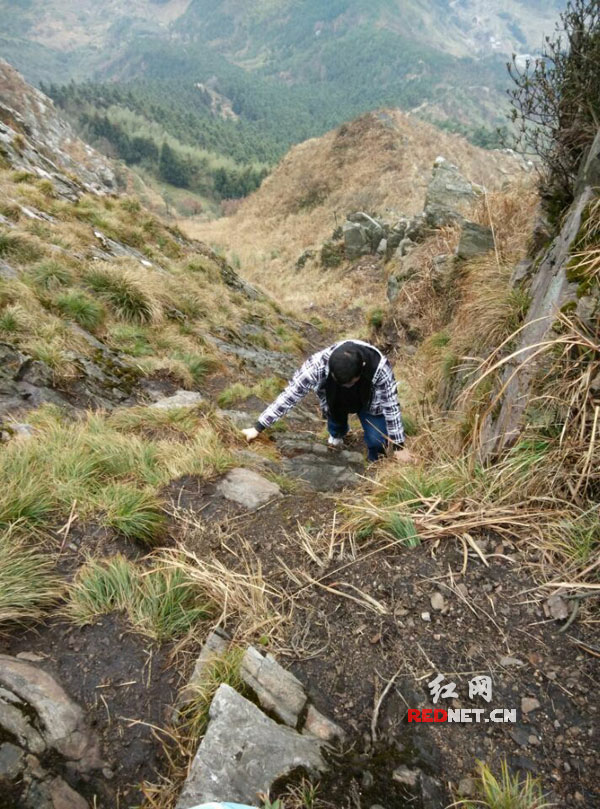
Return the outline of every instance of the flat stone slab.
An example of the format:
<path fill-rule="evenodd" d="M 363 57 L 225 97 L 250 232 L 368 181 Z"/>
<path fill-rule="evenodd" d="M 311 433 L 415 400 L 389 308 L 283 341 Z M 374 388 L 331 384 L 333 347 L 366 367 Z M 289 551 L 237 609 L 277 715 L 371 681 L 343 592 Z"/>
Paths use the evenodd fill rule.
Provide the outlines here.
<path fill-rule="evenodd" d="M 185 407 L 193 407 L 203 401 L 203 396 L 199 393 L 194 391 L 178 390 L 175 394 L 158 400 L 151 405 L 152 408 L 168 410 Z"/>
<path fill-rule="evenodd" d="M 249 647 L 246 651 L 242 660 L 240 671 L 241 676 L 244 681 L 255 693 L 262 707 L 274 713 L 284 722 L 291 727 L 297 727 L 299 716 L 305 706 L 307 699 L 302 683 L 290 672 L 281 666 L 270 653 L 264 656 L 254 647 Z"/>
<path fill-rule="evenodd" d="M 282 465 L 284 472 L 289 476 L 297 478 L 305 482 L 316 491 L 338 491 L 349 485 L 354 485 L 358 482 L 357 473 L 362 470 L 354 466 L 344 466 L 331 463 L 328 458 L 323 459 L 313 455 L 302 454 L 285 460 Z"/>
<path fill-rule="evenodd" d="M 282 495 L 279 486 L 256 472 L 241 467 L 232 469 L 217 485 L 217 491 L 225 498 L 249 509 L 255 509 L 273 499 Z"/>
<path fill-rule="evenodd" d="M 252 805 L 259 804 L 259 793 L 268 794 L 272 784 L 297 768 L 304 768 L 309 774 L 314 775 L 326 769 L 318 740 L 308 736 L 303 736 L 290 728 L 278 724 L 264 715 L 256 706 L 241 696 L 230 686 L 222 684 L 217 691 L 210 708 L 208 729 L 193 761 L 190 772 L 175 809 L 189 809 L 210 801 L 226 801 Z"/>

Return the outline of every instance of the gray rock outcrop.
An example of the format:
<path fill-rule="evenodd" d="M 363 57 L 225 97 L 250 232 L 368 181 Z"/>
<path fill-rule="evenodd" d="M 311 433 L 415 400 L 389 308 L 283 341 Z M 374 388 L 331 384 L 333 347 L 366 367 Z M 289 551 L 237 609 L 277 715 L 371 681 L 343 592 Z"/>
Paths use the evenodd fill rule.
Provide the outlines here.
<path fill-rule="evenodd" d="M 600 175 L 600 165 L 596 166 L 600 149 L 600 132 L 580 172 L 579 193 L 563 221 L 562 227 L 548 249 L 542 251 L 525 273 L 517 272 L 513 275 L 513 283 L 527 283 L 531 279 L 528 289 L 531 301 L 524 324 L 512 349 L 515 358 L 504 365 L 499 384 L 503 392 L 499 405 L 483 422 L 481 437 L 481 452 L 483 459 L 492 456 L 503 448 L 512 445 L 520 434 L 532 393 L 532 384 L 538 371 L 538 361 L 533 359 L 538 345 L 552 334 L 560 310 L 567 305 L 572 306 L 583 319 L 597 317 L 599 303 L 597 293 L 590 303 L 578 295 L 578 283 L 568 272 L 574 245 L 579 237 L 588 205 L 597 198 L 598 188 L 585 182 L 596 182 Z"/>
<path fill-rule="evenodd" d="M 491 228 L 469 221 L 463 221 L 460 239 L 456 253 L 457 257 L 462 260 L 468 260 L 477 256 L 486 254 L 494 249 L 494 235 Z"/>
<path fill-rule="evenodd" d="M 66 771 L 83 778 L 103 767 L 98 740 L 86 723 L 83 711 L 66 693 L 54 678 L 41 669 L 22 659 L 0 654 L 0 733 L 11 740 L 0 745 L 0 782 L 18 796 L 18 805 L 28 809 L 87 809 L 89 803 L 54 770 L 54 763 L 59 763 L 58 772 Z"/>
<path fill-rule="evenodd" d="M 271 711 L 289 726 L 295 728 L 298 723 L 300 715 L 306 704 L 307 698 L 302 685 L 296 677 L 279 665 L 273 656 L 269 654 L 263 656 L 255 647 L 249 647 L 246 651 L 242 660 L 240 671 L 241 676 L 244 681 L 255 693 L 261 706 L 266 710 Z"/>
<path fill-rule="evenodd" d="M 442 157 L 438 157 L 434 164 L 432 177 L 427 190 L 424 210 L 427 224 L 431 227 L 438 228 L 461 220 L 462 214 L 466 213 L 478 197 L 479 193 L 478 189 L 462 175 L 457 167 Z"/>
<path fill-rule="evenodd" d="M 194 391 L 190 391 L 179 389 L 172 395 L 158 400 L 151 405 L 152 408 L 164 410 L 169 410 L 187 407 L 194 407 L 203 401 L 203 396 L 199 393 Z"/>
<path fill-rule="evenodd" d="M 257 805 L 260 793 L 268 793 L 274 781 L 301 767 L 313 776 L 327 769 L 320 750 L 320 742 L 312 737 L 301 735 L 293 729 L 279 725 L 267 717 L 254 705 L 226 684 L 222 684 L 217 691 L 210 708 L 208 729 L 193 761 L 188 778 L 178 801 L 176 809 L 188 809 L 209 801 L 231 801 L 251 805 Z"/>
<path fill-rule="evenodd" d="M 107 158 L 77 138 L 70 124 L 58 114 L 51 99 L 27 83 L 19 73 L 7 62 L 0 58 L 0 149 L 15 168 L 30 171 L 41 178 L 50 179 L 59 195 L 76 200 L 84 190 L 102 194 L 115 192 L 117 186 L 114 172 Z"/>

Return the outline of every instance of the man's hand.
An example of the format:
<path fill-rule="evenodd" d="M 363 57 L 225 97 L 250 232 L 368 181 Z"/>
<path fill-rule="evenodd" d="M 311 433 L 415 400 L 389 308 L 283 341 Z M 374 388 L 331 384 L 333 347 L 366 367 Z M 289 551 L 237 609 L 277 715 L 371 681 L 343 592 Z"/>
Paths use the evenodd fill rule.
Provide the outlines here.
<path fill-rule="evenodd" d="M 402 449 L 394 451 L 394 460 L 400 463 L 405 464 L 415 464 L 415 459 L 408 449 L 404 448 Z"/>
<path fill-rule="evenodd" d="M 251 442 L 258 437 L 259 433 L 257 429 L 253 427 L 249 428 L 243 429 L 241 431 L 246 438 L 247 442 Z"/>

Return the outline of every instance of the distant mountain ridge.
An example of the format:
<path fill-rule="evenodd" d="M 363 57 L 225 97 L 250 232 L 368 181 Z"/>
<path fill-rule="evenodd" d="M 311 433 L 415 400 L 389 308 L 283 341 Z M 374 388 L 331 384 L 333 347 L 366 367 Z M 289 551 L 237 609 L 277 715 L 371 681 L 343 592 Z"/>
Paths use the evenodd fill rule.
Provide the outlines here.
<path fill-rule="evenodd" d="M 85 139 L 102 149 L 101 139 L 110 141 L 109 152 L 131 164 L 153 154 L 151 171 L 155 172 L 157 150 L 166 137 L 173 137 L 181 155 L 189 147 L 205 150 L 187 174 L 201 178 L 188 186 L 208 198 L 241 195 L 254 185 L 266 165 L 273 165 L 293 144 L 321 134 L 356 116 L 377 108 L 399 108 L 454 132 L 464 134 L 475 144 L 487 147 L 498 145 L 495 129 L 506 124 L 507 61 L 509 54 L 534 52 L 541 47 L 544 33 L 551 33 L 565 0 L 263 0 L 81 0 L 76 5 L 65 0 L 0 0 L 0 52 L 32 82 L 40 83 L 67 112 Z M 50 91 L 47 83 L 61 84 L 86 82 L 85 90 Z M 215 154 L 227 157 L 226 177 L 217 174 Z M 130 148 L 130 144 L 147 143 L 152 129 L 149 149 Z M 206 160 L 213 166 L 207 174 L 203 166 Z"/>

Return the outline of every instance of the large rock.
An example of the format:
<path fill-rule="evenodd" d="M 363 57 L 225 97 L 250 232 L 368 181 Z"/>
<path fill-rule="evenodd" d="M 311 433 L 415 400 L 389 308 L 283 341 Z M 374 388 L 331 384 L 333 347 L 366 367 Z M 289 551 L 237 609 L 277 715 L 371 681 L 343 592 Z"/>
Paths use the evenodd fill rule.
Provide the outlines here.
<path fill-rule="evenodd" d="M 318 741 L 310 736 L 302 736 L 294 730 L 280 725 L 267 717 L 255 706 L 226 684 L 222 684 L 217 691 L 210 708 L 208 729 L 195 757 L 176 809 L 189 809 L 210 801 L 227 801 L 253 805 L 259 801 L 259 794 L 268 794 L 274 781 L 300 768 L 313 775 L 326 770 Z"/>
<path fill-rule="evenodd" d="M 174 395 L 160 399 L 152 404 L 151 407 L 157 409 L 168 410 L 186 407 L 191 407 L 195 406 L 203 401 L 203 397 L 199 392 L 183 390 L 179 389 Z"/>
<path fill-rule="evenodd" d="M 529 289 L 530 303 L 525 321 L 512 350 L 515 358 L 503 368 L 499 384 L 503 392 L 500 407 L 496 407 L 486 417 L 482 425 L 481 440 L 481 455 L 485 459 L 513 444 L 520 435 L 532 392 L 532 384 L 538 372 L 538 365 L 534 359 L 538 346 L 553 333 L 553 326 L 562 307 L 569 303 L 578 301 L 577 294 L 578 282 L 570 279 L 567 270 L 590 202 L 596 198 L 596 191 L 590 187 L 586 187 L 579 197 L 575 200 L 564 220 L 561 230 L 548 249 L 539 256 Z"/>
<path fill-rule="evenodd" d="M 217 491 L 225 498 L 249 509 L 255 509 L 273 499 L 281 496 L 281 491 L 278 485 L 268 480 L 256 472 L 243 468 L 234 468 L 223 478 L 217 486 Z"/>
<path fill-rule="evenodd" d="M 280 666 L 272 655 L 268 654 L 264 656 L 253 647 L 249 647 L 246 651 L 242 660 L 240 671 L 241 676 L 244 681 L 255 693 L 261 706 L 267 710 L 272 712 L 288 725 L 295 728 L 307 700 L 302 684 L 294 675 Z"/>
<path fill-rule="evenodd" d="M 494 249 L 495 245 L 493 232 L 491 228 L 466 220 L 463 224 L 459 243 L 456 252 L 457 257 L 462 260 L 468 260 L 477 256 L 486 254 Z"/>
<path fill-rule="evenodd" d="M 5 701 L 4 710 L 8 707 L 19 710 L 28 721 L 33 712 L 46 745 L 76 765 L 80 771 L 89 771 L 102 766 L 97 741 L 86 724 L 82 709 L 70 699 L 63 689 L 49 674 L 25 661 L 5 655 L 0 655 L 0 686 L 19 700 L 8 706 L 8 700 Z M 0 721 L 4 715 L 0 713 Z"/>
<path fill-rule="evenodd" d="M 386 235 L 388 226 L 372 217 L 364 212 L 349 214 L 343 227 L 344 249 L 346 258 L 353 260 L 363 255 L 375 252 L 381 241 Z"/>
<path fill-rule="evenodd" d="M 460 221 L 478 197 L 478 192 L 472 184 L 464 178 L 457 167 L 442 157 L 438 157 L 434 164 L 432 177 L 427 190 L 425 205 L 425 214 L 427 223 L 430 227 L 439 228 Z"/>

